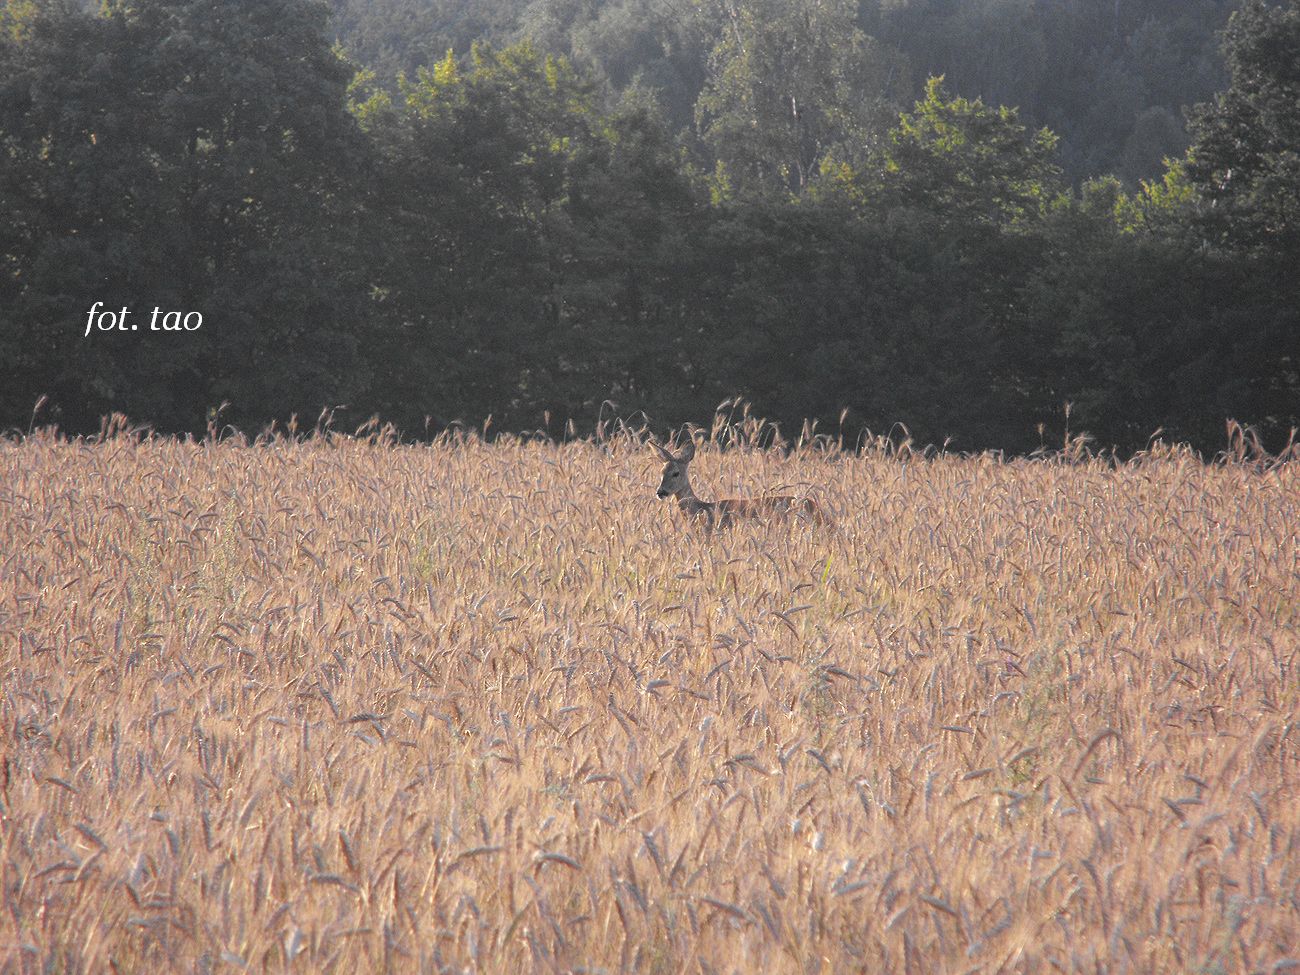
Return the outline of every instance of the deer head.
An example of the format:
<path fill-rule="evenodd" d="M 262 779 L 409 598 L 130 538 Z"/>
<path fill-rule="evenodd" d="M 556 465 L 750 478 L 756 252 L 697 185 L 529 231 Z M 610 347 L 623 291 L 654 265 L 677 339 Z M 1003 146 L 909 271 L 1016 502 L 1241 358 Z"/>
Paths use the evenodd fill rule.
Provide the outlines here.
<path fill-rule="evenodd" d="M 687 468 L 695 453 L 695 443 L 689 439 L 679 453 L 675 454 L 659 443 L 652 441 L 653 446 L 665 462 L 661 483 L 657 491 L 657 496 L 662 499 L 672 496 L 685 497 L 693 497 L 689 482 Z"/>

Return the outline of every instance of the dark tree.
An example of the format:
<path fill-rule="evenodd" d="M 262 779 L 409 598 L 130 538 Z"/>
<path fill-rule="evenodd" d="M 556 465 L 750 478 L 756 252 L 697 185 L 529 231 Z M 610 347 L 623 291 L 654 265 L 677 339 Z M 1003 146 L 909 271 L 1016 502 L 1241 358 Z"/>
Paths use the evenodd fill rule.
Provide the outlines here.
<path fill-rule="evenodd" d="M 1277 3 L 1249 0 L 1232 17 L 1225 32 L 1225 52 L 1231 79 L 1229 87 L 1208 104 L 1199 105 L 1190 118 L 1194 138 L 1186 163 L 1187 177 L 1204 202 L 1202 226 L 1210 241 L 1230 248 L 1263 248 L 1300 256 L 1300 0 Z"/>
<path fill-rule="evenodd" d="M 1232 330 L 1231 363 L 1239 400 L 1249 403 L 1245 418 L 1260 425 L 1277 443 L 1300 422 L 1300 283 L 1295 272 L 1300 263 L 1300 0 L 1277 3 L 1249 0 L 1231 18 L 1223 42 L 1232 82 L 1212 103 L 1200 106 L 1192 114 L 1193 141 L 1184 166 L 1188 181 L 1199 199 L 1192 225 L 1211 247 L 1221 249 L 1234 260 L 1245 295 L 1235 308 L 1224 307 L 1222 325 Z"/>
<path fill-rule="evenodd" d="M 437 423 L 494 416 L 497 423 L 519 427 L 595 416 L 604 398 L 613 397 L 628 411 L 661 395 L 678 362 L 672 337 L 680 322 L 678 288 L 690 250 L 685 244 L 696 203 L 667 136 L 650 113 L 630 109 L 605 116 L 598 112 L 591 83 L 563 59 L 545 56 L 526 43 L 497 50 L 479 45 L 466 60 L 450 55 L 405 86 L 397 103 L 380 91 L 358 109 L 369 133 L 385 148 L 380 205 L 388 256 L 376 270 L 377 313 L 384 319 L 377 353 L 387 378 L 379 397 L 383 411 L 411 430 L 428 415 Z"/>
<path fill-rule="evenodd" d="M 13 416 L 47 393 L 69 428 L 93 427 L 101 414 L 115 408 L 174 429 L 203 429 L 206 410 L 229 400 L 236 421 L 258 422 L 340 401 L 358 388 L 359 315 L 364 282 L 351 243 L 363 147 L 345 101 L 351 69 L 337 58 L 327 41 L 323 8 L 303 0 L 235 0 L 220 4 L 189 0 L 143 0 L 109 4 L 100 16 L 49 7 L 4 48 L 0 77 L 0 195 L 15 217 L 3 240 L 3 333 L 17 381 L 5 385 L 4 414 Z M 82 335 L 93 302 L 131 310 L 136 332 Z M 152 308 L 202 313 L 202 330 L 181 336 L 148 331 Z"/>

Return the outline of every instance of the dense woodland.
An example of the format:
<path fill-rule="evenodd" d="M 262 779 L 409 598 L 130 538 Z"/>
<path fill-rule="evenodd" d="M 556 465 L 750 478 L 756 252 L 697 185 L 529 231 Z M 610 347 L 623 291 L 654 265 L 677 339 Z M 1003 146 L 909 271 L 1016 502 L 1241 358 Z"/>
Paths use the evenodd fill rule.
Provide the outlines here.
<path fill-rule="evenodd" d="M 1300 410 L 1300 0 L 978 0 L 334 0 L 333 9 L 304 0 L 110 0 L 94 11 L 73 0 L 0 0 L 0 427 L 46 422 L 84 432 L 113 410 L 168 431 L 204 431 L 211 422 L 253 430 L 298 414 L 309 427 L 324 406 L 357 425 L 375 415 L 412 436 L 492 416 L 494 430 L 588 430 L 599 415 L 644 415 L 659 428 L 709 417 L 720 400 L 740 396 L 790 430 L 809 417 L 831 434 L 904 425 L 916 441 L 1021 451 L 1087 432 L 1099 446 L 1138 450 L 1155 434 L 1218 449 L 1227 417 L 1254 425 L 1271 446 L 1284 444 Z M 93 301 L 147 318 L 150 308 L 202 312 L 203 328 L 189 333 L 83 332 Z"/>
<path fill-rule="evenodd" d="M 1028 126 L 1048 126 L 1058 137 L 1058 162 L 1073 182 L 1112 172 L 1130 184 L 1160 174 L 1165 156 L 1180 156 L 1188 145 L 1183 108 L 1209 99 L 1226 81 L 1218 34 L 1237 4 L 1231 0 L 834 0 L 823 2 L 701 0 L 331 0 L 334 30 L 352 58 L 370 67 L 388 84 L 439 62 L 449 49 L 463 55 L 479 40 L 499 45 L 527 40 L 546 53 L 561 55 L 599 82 L 608 99 L 651 90 L 673 134 L 688 144 L 704 139 L 703 161 L 729 157 L 715 125 L 718 107 L 730 105 L 753 80 L 783 78 L 787 91 L 771 93 L 801 97 L 814 113 L 851 117 L 869 124 L 836 132 L 836 138 L 862 149 L 881 135 L 922 92 L 929 76 L 943 75 L 951 91 L 995 105 L 1016 106 Z M 785 105 L 771 104 L 774 114 L 785 114 Z"/>

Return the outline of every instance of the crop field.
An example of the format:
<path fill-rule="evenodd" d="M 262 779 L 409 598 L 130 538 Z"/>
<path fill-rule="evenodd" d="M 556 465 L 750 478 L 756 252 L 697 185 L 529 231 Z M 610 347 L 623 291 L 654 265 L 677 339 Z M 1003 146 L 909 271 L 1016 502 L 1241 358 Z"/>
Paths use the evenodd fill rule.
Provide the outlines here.
<path fill-rule="evenodd" d="M 1028 461 L 918 453 L 904 448 L 759 450 L 701 442 L 692 473 L 703 498 L 782 492 L 815 497 L 834 524 L 771 519 L 707 533 L 654 494 L 662 464 L 636 435 L 567 443 L 458 437 L 416 447 L 377 436 L 184 442 L 118 432 L 92 443 L 42 433 L 0 441 L 0 973 L 130 972 L 1273 973 L 1300 970 L 1300 464 L 1207 461 L 1166 446 L 1124 464 L 1072 452 Z"/>

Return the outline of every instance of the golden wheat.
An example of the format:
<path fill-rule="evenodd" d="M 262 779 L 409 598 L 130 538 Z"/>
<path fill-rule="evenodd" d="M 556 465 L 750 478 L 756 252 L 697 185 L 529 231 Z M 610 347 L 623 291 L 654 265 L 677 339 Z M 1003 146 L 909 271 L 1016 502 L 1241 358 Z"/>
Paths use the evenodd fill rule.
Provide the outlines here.
<path fill-rule="evenodd" d="M 1273 972 L 1295 967 L 1300 953 L 1300 485 L 1293 465 L 1208 464 L 1170 447 L 1123 465 L 1095 459 L 1008 461 L 888 452 L 701 450 L 695 466 L 720 492 L 798 488 L 829 510 L 836 527 L 748 524 L 707 536 L 652 496 L 658 465 L 636 438 L 557 444 L 460 438 L 425 447 L 339 437 L 190 443 L 120 434 L 91 444 L 41 435 L 0 443 L 0 969 L 6 972 L 302 971 L 911 972 Z"/>

